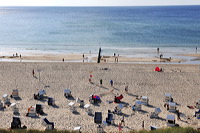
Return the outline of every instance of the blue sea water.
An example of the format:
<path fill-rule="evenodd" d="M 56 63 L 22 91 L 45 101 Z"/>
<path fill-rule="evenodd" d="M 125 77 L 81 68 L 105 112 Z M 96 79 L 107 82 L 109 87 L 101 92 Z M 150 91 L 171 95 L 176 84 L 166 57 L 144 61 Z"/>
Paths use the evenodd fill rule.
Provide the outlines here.
<path fill-rule="evenodd" d="M 161 52 L 171 55 L 177 53 L 192 53 L 195 51 L 195 47 L 200 47 L 200 6 L 146 6 L 142 7 L 0 7 L 0 51 L 24 51 L 39 52 L 78 53 L 87 53 L 90 51 L 93 53 L 97 53 L 100 46 L 103 50 L 103 54 L 109 54 L 116 53 L 121 55 L 136 56 L 155 56 L 156 47 L 159 47 Z"/>

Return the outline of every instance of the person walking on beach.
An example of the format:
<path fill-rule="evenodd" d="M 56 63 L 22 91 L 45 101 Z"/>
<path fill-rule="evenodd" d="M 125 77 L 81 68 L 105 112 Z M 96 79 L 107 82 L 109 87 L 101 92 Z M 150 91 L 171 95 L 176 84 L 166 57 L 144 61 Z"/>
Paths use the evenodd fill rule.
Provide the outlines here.
<path fill-rule="evenodd" d="M 142 127 L 144 131 L 144 119 L 142 122 Z"/>
<path fill-rule="evenodd" d="M 157 48 L 157 52 L 159 53 L 159 48 Z"/>
<path fill-rule="evenodd" d="M 121 124 L 122 126 L 121 121 L 118 125 L 118 130 L 121 131 L 122 131 L 122 129 Z"/>
<path fill-rule="evenodd" d="M 32 74 L 34 78 L 35 77 L 35 73 L 33 68 Z"/>
<path fill-rule="evenodd" d="M 64 62 L 64 57 L 62 61 Z"/>
<path fill-rule="evenodd" d="M 129 85 L 125 86 L 125 92 L 128 93 L 128 86 Z"/>
<path fill-rule="evenodd" d="M 113 80 L 110 80 L 111 87 L 113 87 Z"/>
<path fill-rule="evenodd" d="M 179 110 L 176 110 L 177 118 L 177 120 L 182 120 L 180 118 L 180 114 Z"/>
<path fill-rule="evenodd" d="M 121 125 L 123 122 L 123 126 L 125 126 L 124 116 L 123 114 L 121 121 Z"/>
<path fill-rule="evenodd" d="M 102 79 L 100 79 L 100 86 L 102 86 Z"/>

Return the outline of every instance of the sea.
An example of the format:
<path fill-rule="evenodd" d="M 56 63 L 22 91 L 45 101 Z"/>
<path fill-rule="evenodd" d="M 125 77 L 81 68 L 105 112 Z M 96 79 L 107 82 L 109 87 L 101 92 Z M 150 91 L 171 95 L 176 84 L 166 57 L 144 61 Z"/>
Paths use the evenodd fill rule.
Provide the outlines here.
<path fill-rule="evenodd" d="M 131 57 L 159 57 L 159 54 L 163 54 L 163 57 L 182 58 L 187 59 L 187 63 L 192 64 L 198 64 L 200 61 L 191 61 L 191 57 L 185 57 L 177 55 L 178 54 L 191 53 L 192 54 L 200 52 L 200 5 L 194 6 L 144 6 L 122 7 L 0 7 L 0 55 L 7 53 L 36 53 L 85 54 L 89 53 L 93 56 L 97 56 L 100 46 L 102 50 L 102 55 L 113 55 L 114 53 L 117 55 Z M 157 48 L 161 49 L 158 54 Z"/>

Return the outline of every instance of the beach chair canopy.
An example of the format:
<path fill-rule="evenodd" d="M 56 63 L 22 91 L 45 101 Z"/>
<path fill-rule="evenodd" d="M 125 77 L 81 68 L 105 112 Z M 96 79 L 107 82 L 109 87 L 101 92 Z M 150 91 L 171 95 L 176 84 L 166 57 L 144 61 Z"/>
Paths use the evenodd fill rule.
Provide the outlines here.
<path fill-rule="evenodd" d="M 75 104 L 74 102 L 71 102 L 67 105 L 72 106 L 76 105 Z"/>
<path fill-rule="evenodd" d="M 160 108 L 155 108 L 155 113 L 158 114 L 161 112 L 162 112 Z"/>
<path fill-rule="evenodd" d="M 118 104 L 118 108 L 122 109 L 124 106 L 123 104 Z"/>
<path fill-rule="evenodd" d="M 14 88 L 13 93 L 18 93 L 18 89 L 15 89 Z"/>
<path fill-rule="evenodd" d="M 149 98 L 146 96 L 142 96 L 141 99 L 143 99 L 147 100 Z"/>
<path fill-rule="evenodd" d="M 71 90 L 67 89 L 66 90 L 65 88 L 64 93 L 71 93 Z"/>
<path fill-rule="evenodd" d="M 171 121 L 175 120 L 175 116 L 173 115 L 167 115 L 166 121 L 167 120 L 173 120 Z"/>
<path fill-rule="evenodd" d="M 136 100 L 135 105 L 141 105 L 142 104 L 141 101 L 137 101 Z"/>
<path fill-rule="evenodd" d="M 39 95 L 44 95 L 45 93 L 45 91 L 43 90 L 41 90 L 39 91 L 38 92 Z"/>
<path fill-rule="evenodd" d="M 89 108 L 90 106 L 90 104 L 86 104 L 85 106 L 84 104 L 84 108 Z"/>
<path fill-rule="evenodd" d="M 8 97 L 8 94 L 5 94 L 1 97 L 6 98 Z"/>
<path fill-rule="evenodd" d="M 169 106 L 174 107 L 176 106 L 176 103 L 172 102 L 169 102 Z"/>
<path fill-rule="evenodd" d="M 17 107 L 16 106 L 16 103 L 12 103 L 10 106 L 13 108 Z"/>
<path fill-rule="evenodd" d="M 169 93 L 165 93 L 166 98 L 167 97 L 171 97 L 171 94 Z"/>

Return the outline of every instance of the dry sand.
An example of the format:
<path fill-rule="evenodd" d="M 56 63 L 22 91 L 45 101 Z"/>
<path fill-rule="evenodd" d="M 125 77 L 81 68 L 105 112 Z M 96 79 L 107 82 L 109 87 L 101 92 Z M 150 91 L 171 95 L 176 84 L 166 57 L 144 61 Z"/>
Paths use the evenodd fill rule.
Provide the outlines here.
<path fill-rule="evenodd" d="M 125 108 L 121 111 L 125 114 L 125 126 L 122 128 L 124 132 L 132 130 L 141 130 L 143 119 L 145 123 L 145 129 L 149 130 L 151 125 L 154 125 L 160 127 L 165 127 L 165 119 L 167 114 L 174 114 L 168 112 L 164 107 L 164 94 L 168 92 L 172 94 L 174 101 L 178 103 L 178 108 L 180 112 L 187 116 L 191 116 L 194 115 L 195 109 L 191 109 L 187 108 L 187 105 L 194 105 L 194 102 L 200 99 L 199 91 L 200 79 L 200 72 L 199 65 L 177 65 L 167 64 L 163 65 L 149 64 L 128 64 L 104 63 L 100 64 L 92 63 L 78 63 L 54 62 L 41 63 L 35 62 L 31 63 L 25 62 L 0 62 L 0 94 L 1 96 L 6 93 L 10 95 L 13 89 L 18 89 L 21 100 L 16 101 L 12 98 L 10 103 L 18 103 L 22 124 L 27 126 L 30 129 L 35 129 L 44 130 L 44 128 L 41 124 L 42 118 L 46 118 L 50 121 L 55 122 L 55 129 L 63 129 L 72 130 L 76 126 L 82 126 L 82 131 L 89 132 L 96 132 L 96 125 L 92 116 L 87 115 L 83 108 L 77 108 L 78 114 L 71 113 L 67 103 L 76 100 L 65 99 L 63 92 L 66 88 L 71 89 L 73 97 L 83 99 L 85 103 L 89 103 L 88 98 L 90 94 L 94 94 L 101 95 L 102 103 L 97 106 L 91 105 L 94 112 L 99 111 L 103 113 L 103 120 L 106 119 L 108 110 L 112 110 L 118 105 L 114 103 L 108 104 L 105 100 L 113 100 L 115 95 L 123 94 L 122 102 L 128 103 L 130 106 L 134 105 L 135 95 L 142 96 L 148 96 L 151 107 L 142 106 L 143 113 L 137 113 L 131 116 L 132 111 L 130 107 Z M 38 88 L 43 90 L 44 86 L 50 86 L 46 88 L 47 96 L 55 98 L 57 107 L 56 108 L 48 106 L 45 102 L 34 100 L 32 95 L 37 92 Z M 48 115 L 37 118 L 26 117 L 27 109 L 30 106 L 38 103 L 44 105 L 44 112 Z M 9 128 L 12 120 L 13 114 L 11 108 L 7 107 L 4 111 L 0 110 L 0 128 Z M 182 121 L 177 121 L 178 124 L 183 127 L 188 126 L 199 127 L 200 120 L 194 118 L 190 121 L 181 115 Z M 153 112 L 155 107 L 160 107 L 162 111 L 160 115 L 161 119 L 150 119 L 148 115 Z M 117 132 L 118 130 L 117 126 L 106 126 L 104 129 L 109 132 Z M 155 72 L 154 69 L 157 66 L 163 68 L 164 72 Z M 116 114 L 115 124 L 119 123 L 122 116 Z M 93 84 L 89 83 L 88 81 L 90 73 L 93 75 L 92 80 Z M 124 89 L 127 84 L 129 89 L 129 94 L 125 93 Z M 103 87 L 99 87 L 99 80 L 103 78 Z M 109 82 L 112 78 L 114 82 L 114 88 L 110 86 Z M 41 69 L 40 75 L 41 79 L 41 83 L 39 83 L 38 76 L 39 76 L 38 69 Z M 32 71 L 34 68 L 37 78 L 32 77 Z M 108 68 L 108 70 L 102 70 L 102 68 Z M 112 88 L 115 90 L 111 93 Z"/>

